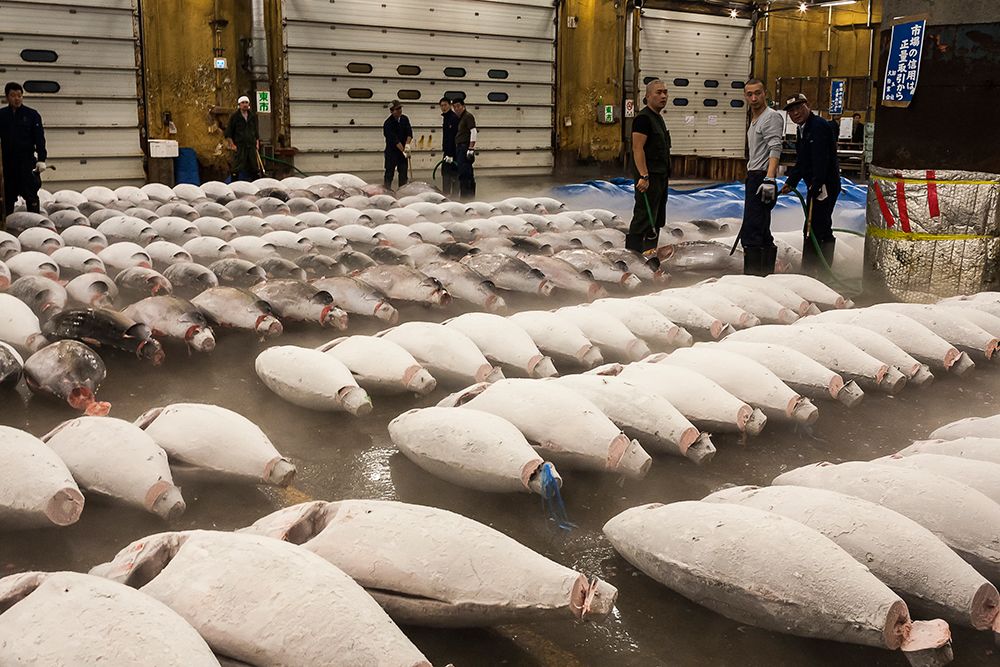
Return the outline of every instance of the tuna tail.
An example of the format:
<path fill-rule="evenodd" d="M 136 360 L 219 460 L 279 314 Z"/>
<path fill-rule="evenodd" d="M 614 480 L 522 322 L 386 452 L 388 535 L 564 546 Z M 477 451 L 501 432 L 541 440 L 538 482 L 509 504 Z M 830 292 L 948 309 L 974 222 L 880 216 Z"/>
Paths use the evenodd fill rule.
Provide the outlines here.
<path fill-rule="evenodd" d="M 577 526 L 569 521 L 560 490 L 561 482 L 552 463 L 546 462 L 540 467 L 539 472 L 541 484 L 541 494 L 544 508 L 550 520 L 554 521 L 559 528 L 567 531 L 571 530 Z"/>

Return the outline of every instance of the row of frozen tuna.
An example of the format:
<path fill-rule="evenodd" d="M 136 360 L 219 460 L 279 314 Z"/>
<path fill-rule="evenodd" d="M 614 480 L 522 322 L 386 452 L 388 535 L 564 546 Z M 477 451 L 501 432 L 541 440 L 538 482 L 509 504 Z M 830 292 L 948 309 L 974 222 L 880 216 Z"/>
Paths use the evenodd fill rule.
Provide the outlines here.
<path fill-rule="evenodd" d="M 181 515 L 187 507 L 173 476 L 190 479 L 288 486 L 295 473 L 295 466 L 280 454 L 260 428 L 241 415 L 217 406 L 202 404 L 176 404 L 148 410 L 133 423 L 109 417 L 86 416 L 66 421 L 40 438 L 12 427 L 0 426 L 0 478 L 4 492 L 0 496 L 0 530 L 69 525 L 77 521 L 84 507 L 84 493 L 110 499 L 171 520 Z"/>
<path fill-rule="evenodd" d="M 225 664 L 282 665 L 301 667 L 344 665 L 429 666 L 429 662 L 395 624 L 447 627 L 485 626 L 512 622 L 602 620 L 613 609 L 618 592 L 613 586 L 552 561 L 490 527 L 444 510 L 389 501 L 345 500 L 334 502 L 311 502 L 283 509 L 236 533 L 197 530 L 150 535 L 122 549 L 112 561 L 93 568 L 90 574 L 27 572 L 0 579 L 0 641 L 6 659 L 62 667 L 90 664 L 152 664 L 182 667 Z"/>
<path fill-rule="evenodd" d="M 948 623 L 992 632 L 1000 644 L 1000 544 L 997 537 L 1000 514 L 1000 416 L 960 420 L 935 430 L 927 441 L 919 441 L 896 454 L 869 462 L 822 463 L 805 466 L 779 475 L 770 487 L 739 486 L 717 491 L 701 501 L 643 505 L 624 511 L 606 524 L 603 531 L 620 554 L 641 571 L 688 598 L 737 621 L 782 632 L 891 649 L 902 649 L 915 665 L 945 664 L 951 657 Z M 939 615 L 943 621 L 912 621 L 909 609 L 925 618 Z M 774 558 L 774 544 L 781 544 L 782 558 Z"/>

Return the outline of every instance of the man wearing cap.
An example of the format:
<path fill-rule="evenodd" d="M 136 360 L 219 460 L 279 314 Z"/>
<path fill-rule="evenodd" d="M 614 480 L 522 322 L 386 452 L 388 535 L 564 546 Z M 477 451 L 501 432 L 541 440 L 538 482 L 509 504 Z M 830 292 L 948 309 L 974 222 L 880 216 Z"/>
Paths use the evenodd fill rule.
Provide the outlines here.
<path fill-rule="evenodd" d="M 807 184 L 807 219 L 803 230 L 804 236 L 802 264 L 803 274 L 822 275 L 820 269 L 822 265 L 816 248 L 817 244 L 827 266 L 832 265 L 836 241 L 832 231 L 832 214 L 841 189 L 837 145 L 838 129 L 836 124 L 812 113 L 806 95 L 800 94 L 786 101 L 785 110 L 798 127 L 796 147 L 797 158 L 795 166 L 789 171 L 787 180 L 781 190 L 782 195 L 795 189 L 801 179 Z"/>
<path fill-rule="evenodd" d="M 458 173 L 460 197 L 466 199 L 476 198 L 476 184 L 473 165 L 476 157 L 475 147 L 477 142 L 478 132 L 474 115 L 467 111 L 464 97 L 452 101 L 453 110 L 458 118 L 456 133 L 456 148 L 455 161 Z"/>
<path fill-rule="evenodd" d="M 767 90 L 760 79 L 750 79 L 744 86 L 744 96 L 751 111 L 751 118 L 747 133 L 748 156 L 743 219 L 738 237 L 743 247 L 745 275 L 767 276 L 774 272 L 777 250 L 770 230 L 771 214 L 776 202 L 777 190 L 775 178 L 781 154 L 784 120 L 781 114 L 767 105 Z"/>
<path fill-rule="evenodd" d="M 659 231 L 666 223 L 666 208 L 670 170 L 670 158 L 671 138 L 662 115 L 668 99 L 667 87 L 660 79 L 647 83 L 645 94 L 645 106 L 636 116 L 633 122 L 631 135 L 633 159 L 636 171 L 634 212 L 625 241 L 625 247 L 638 253 L 657 248 Z"/>
<path fill-rule="evenodd" d="M 235 151 L 231 169 L 232 180 L 255 180 L 260 177 L 258 150 L 259 150 L 259 133 L 257 116 L 250 108 L 250 100 L 246 95 L 238 98 L 238 108 L 230 117 L 225 133 L 228 149 Z"/>
<path fill-rule="evenodd" d="M 398 188 L 408 183 L 408 164 L 413 136 L 412 128 L 408 117 L 402 114 L 402 104 L 397 100 L 392 100 L 390 107 L 390 115 L 383 124 L 383 133 L 385 140 L 384 163 L 385 168 L 384 179 L 384 185 L 386 189 L 390 189 L 394 175 L 398 170 Z"/>
<path fill-rule="evenodd" d="M 454 194 L 457 177 L 457 168 L 455 164 L 456 146 L 456 140 L 458 125 L 458 117 L 452 109 L 451 101 L 446 97 L 442 97 L 439 103 L 441 111 L 442 123 L 442 142 L 443 158 L 441 166 L 442 176 L 442 193 L 449 196 Z"/>
<path fill-rule="evenodd" d="M 38 194 L 40 187 L 39 174 L 47 168 L 45 162 L 47 155 L 41 115 L 35 110 L 22 104 L 23 88 L 18 82 L 8 82 L 5 86 L 7 106 L 0 110 L 0 152 L 4 177 L 4 207 L 2 219 L 13 212 L 17 197 L 23 197 L 28 211 L 37 213 L 40 209 Z"/>

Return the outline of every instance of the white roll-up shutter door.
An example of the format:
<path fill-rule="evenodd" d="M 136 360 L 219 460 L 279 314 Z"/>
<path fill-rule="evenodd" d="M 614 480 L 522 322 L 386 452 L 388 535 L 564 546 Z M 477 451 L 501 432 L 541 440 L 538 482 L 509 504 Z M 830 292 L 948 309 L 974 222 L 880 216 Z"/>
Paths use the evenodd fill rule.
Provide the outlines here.
<path fill-rule="evenodd" d="M 642 10 L 639 35 L 640 97 L 646 82 L 659 77 L 667 84 L 669 100 L 665 115 L 672 139 L 672 154 L 738 158 L 744 157 L 747 108 L 743 97 L 743 86 L 750 74 L 752 33 L 749 20 L 672 11 Z"/>
<path fill-rule="evenodd" d="M 24 104 L 40 111 L 45 129 L 49 165 L 57 168 L 44 174 L 43 187 L 50 190 L 65 188 L 80 189 L 96 184 L 114 187 L 145 182 L 139 127 L 139 90 L 136 57 L 136 14 L 133 0 L 0 0 L 0 81 L 19 81 L 25 88 Z"/>
<path fill-rule="evenodd" d="M 382 172 L 384 141 L 381 130 L 391 99 L 400 99 L 414 129 L 413 179 L 430 180 L 431 170 L 441 158 L 441 121 L 438 100 L 443 96 L 464 95 L 479 127 L 477 171 L 495 174 L 549 174 L 553 168 L 552 129 L 554 91 L 555 9 L 549 0 L 452 0 L 442 3 L 406 0 L 316 2 L 311 0 L 284 0 L 284 38 L 287 57 L 291 144 L 297 149 L 296 166 L 309 173 L 351 172 L 370 176 Z"/>

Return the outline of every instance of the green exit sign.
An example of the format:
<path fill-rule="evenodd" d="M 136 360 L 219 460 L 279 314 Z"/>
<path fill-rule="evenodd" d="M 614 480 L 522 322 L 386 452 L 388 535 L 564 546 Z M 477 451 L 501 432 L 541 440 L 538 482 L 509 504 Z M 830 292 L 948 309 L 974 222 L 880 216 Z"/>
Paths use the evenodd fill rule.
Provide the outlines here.
<path fill-rule="evenodd" d="M 604 119 L 606 123 L 613 123 L 615 119 L 614 116 L 614 105 L 604 105 Z"/>

